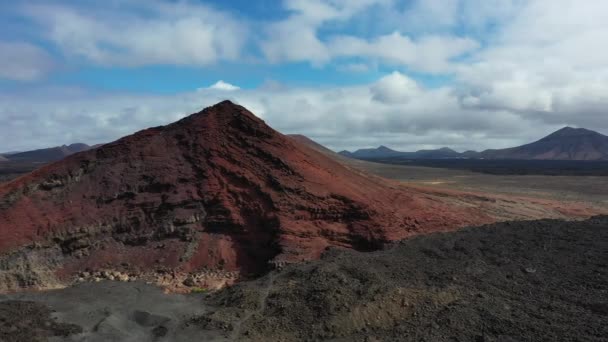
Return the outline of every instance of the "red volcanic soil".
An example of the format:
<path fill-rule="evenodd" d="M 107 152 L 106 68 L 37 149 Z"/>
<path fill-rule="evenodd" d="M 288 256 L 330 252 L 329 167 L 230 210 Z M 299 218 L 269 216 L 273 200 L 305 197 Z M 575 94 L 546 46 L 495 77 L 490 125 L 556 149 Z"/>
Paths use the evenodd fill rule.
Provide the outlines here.
<path fill-rule="evenodd" d="M 484 210 L 470 202 L 488 202 L 488 198 L 453 200 L 458 194 L 427 193 L 424 189 L 408 188 L 350 169 L 331 158 L 275 131 L 243 107 L 225 101 L 167 126 L 147 129 L 96 149 L 79 153 L 0 186 L 0 253 L 60 248 L 62 256 L 54 267 L 61 274 L 68 275 L 83 269 L 127 267 L 139 270 L 164 268 L 187 272 L 205 268 L 243 271 L 248 274 L 263 271 L 269 264 L 317 258 L 329 245 L 361 250 L 372 250 L 387 242 L 422 233 L 492 222 L 497 219 L 491 210 Z"/>

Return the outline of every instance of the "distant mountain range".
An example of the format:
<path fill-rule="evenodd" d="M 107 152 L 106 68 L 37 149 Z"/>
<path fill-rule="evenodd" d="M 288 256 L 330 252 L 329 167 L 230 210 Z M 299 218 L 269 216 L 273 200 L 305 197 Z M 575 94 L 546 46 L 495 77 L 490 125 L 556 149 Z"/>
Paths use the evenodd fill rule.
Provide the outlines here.
<path fill-rule="evenodd" d="M 502 159 L 525 160 L 608 160 L 608 136 L 599 133 L 588 129 L 580 128 L 565 127 L 535 142 L 517 147 L 502 149 L 489 149 L 481 152 L 471 151 L 460 153 L 448 147 L 437 149 L 419 150 L 415 152 L 401 152 L 382 145 L 376 148 L 369 148 L 361 149 L 351 152 L 345 150 L 337 153 L 342 156 L 357 159 L 380 159 L 387 158 L 410 159 Z M 12 152 L 0 153 L 0 162 L 12 161 L 42 163 L 55 162 L 75 153 L 77 153 L 101 146 L 99 145 L 90 146 L 82 142 L 73 144 L 22 152 Z M 325 154 L 335 156 L 334 152 L 302 135 L 287 135 L 291 138 L 307 145 Z"/>
<path fill-rule="evenodd" d="M 359 159 L 377 159 L 388 158 L 411 159 L 497 159 L 532 160 L 608 160 L 608 137 L 597 132 L 582 128 L 565 127 L 535 142 L 517 147 L 502 149 L 490 149 L 482 152 L 470 151 L 460 153 L 446 147 L 434 150 L 421 150 L 414 152 L 402 152 L 393 150 L 385 146 L 381 146 L 377 148 L 360 149 L 354 152 L 344 151 L 338 153 L 343 156 Z"/>
<path fill-rule="evenodd" d="M 463 157 L 461 154 L 451 149 L 446 147 L 434 150 L 421 150 L 414 152 L 402 152 L 393 150 L 385 146 L 381 146 L 377 148 L 361 149 L 354 152 L 342 151 L 339 154 L 353 158 L 362 159 L 387 158 L 400 157 L 407 159 L 434 159 L 457 158 Z"/>
<path fill-rule="evenodd" d="M 0 156 L 0 161 L 36 162 L 42 163 L 46 163 L 60 160 L 70 155 L 91 149 L 93 147 L 86 144 L 80 143 L 75 143 L 75 144 L 59 146 L 50 148 L 14 153 L 6 153 Z"/>

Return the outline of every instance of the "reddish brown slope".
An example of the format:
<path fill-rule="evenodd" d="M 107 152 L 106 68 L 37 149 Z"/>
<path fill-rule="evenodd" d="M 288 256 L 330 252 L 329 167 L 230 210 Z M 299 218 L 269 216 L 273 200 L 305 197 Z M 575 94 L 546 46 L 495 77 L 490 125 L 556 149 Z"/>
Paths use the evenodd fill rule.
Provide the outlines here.
<path fill-rule="evenodd" d="M 168 126 L 147 129 L 96 149 L 71 156 L 0 187 L 0 252 L 61 249 L 61 254 L 50 267 L 68 274 L 84 268 L 126 268 L 143 270 L 162 267 L 185 271 L 197 270 L 205 267 L 258 272 L 265 268 L 269 261 L 290 261 L 315 258 L 328 246 L 340 246 L 362 250 L 374 249 L 383 242 L 404 238 L 416 233 L 449 229 L 496 220 L 475 206 L 441 200 L 443 195 L 429 194 L 419 189 L 405 189 L 384 180 L 353 171 L 319 152 L 297 143 L 272 129 L 244 108 L 228 102 L 223 102 Z"/>

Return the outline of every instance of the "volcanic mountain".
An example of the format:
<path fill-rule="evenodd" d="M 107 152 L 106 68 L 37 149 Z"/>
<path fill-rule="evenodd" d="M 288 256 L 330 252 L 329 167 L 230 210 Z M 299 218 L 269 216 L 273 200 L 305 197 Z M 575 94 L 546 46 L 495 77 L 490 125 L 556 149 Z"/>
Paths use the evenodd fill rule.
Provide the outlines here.
<path fill-rule="evenodd" d="M 597 132 L 581 128 L 576 128 L 566 127 L 535 142 L 518 147 L 495 150 L 488 150 L 481 152 L 480 157 L 488 159 L 530 159 L 553 160 L 608 160 L 608 137 Z"/>
<path fill-rule="evenodd" d="M 396 151 L 382 145 L 376 148 L 371 148 L 359 149 L 354 152 L 344 151 L 339 152 L 339 154 L 344 156 L 349 157 L 360 159 L 370 159 L 379 158 L 394 157 L 399 156 L 403 154 L 403 152 Z"/>
<path fill-rule="evenodd" d="M 1 155 L 0 156 L 0 162 L 4 162 L 9 160 L 8 159 Z"/>
<path fill-rule="evenodd" d="M 519 206 L 521 202 L 492 200 L 476 195 L 409 188 L 354 170 L 323 154 L 275 131 L 243 107 L 225 101 L 167 126 L 150 128 L 95 149 L 75 154 L 0 186 L 0 284 L 5 287 L 46 286 L 56 280 L 68 279 L 83 270 L 116 269 L 132 272 L 158 271 L 187 273 L 205 269 L 239 271 L 243 274 L 258 273 L 273 265 L 316 258 L 328 247 L 333 246 L 365 251 L 379 248 L 383 243 L 425 232 L 451 230 L 464 226 L 497 221 L 497 208 Z M 563 207 L 542 205 L 541 215 L 568 215 Z M 589 211 L 576 211 L 575 216 L 587 216 Z"/>
<path fill-rule="evenodd" d="M 298 143 L 309 147 L 322 153 L 327 155 L 336 156 L 336 152 L 335 152 L 304 135 L 298 134 L 288 134 L 286 136 L 294 140 Z"/>
<path fill-rule="evenodd" d="M 394 158 L 417 159 L 434 159 L 457 158 L 463 157 L 461 154 L 451 149 L 446 147 L 438 149 L 426 150 L 419 150 L 415 152 L 402 152 L 391 149 L 385 146 L 380 146 L 376 148 L 359 149 L 354 152 L 344 151 L 339 152 L 340 155 L 347 157 L 359 159 L 373 159 Z"/>
<path fill-rule="evenodd" d="M 79 143 L 54 147 L 23 152 L 12 154 L 8 157 L 11 161 L 30 162 L 46 163 L 60 160 L 72 154 L 90 149 L 91 147 L 85 144 Z"/>

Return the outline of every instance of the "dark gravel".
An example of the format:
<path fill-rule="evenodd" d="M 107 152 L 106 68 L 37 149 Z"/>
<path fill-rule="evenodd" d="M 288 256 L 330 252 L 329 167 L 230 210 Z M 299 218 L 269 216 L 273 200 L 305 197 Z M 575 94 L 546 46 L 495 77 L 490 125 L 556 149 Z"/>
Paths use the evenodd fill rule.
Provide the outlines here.
<path fill-rule="evenodd" d="M 144 284 L 106 282 L 85 284 L 63 290 L 0 297 L 0 341 L 328 341 L 522 342 L 527 341 L 608 341 L 608 217 L 598 217 L 582 222 L 567 222 L 554 220 L 502 223 L 454 232 L 417 237 L 397 244 L 379 252 L 361 253 L 334 249 L 327 251 L 321 260 L 287 267 L 256 280 L 243 283 L 212 295 L 165 295 L 158 289 Z"/>
<path fill-rule="evenodd" d="M 16 301 L 11 300 L 0 302 L 0 341 L 5 342 L 20 342 L 27 341 L 31 342 L 46 341 L 50 337 L 65 337 L 82 332 L 82 328 L 78 325 L 56 322 L 51 316 L 52 311 L 46 306 L 42 304 L 30 301 Z"/>
<path fill-rule="evenodd" d="M 418 237 L 398 244 L 387 250 L 371 253 L 360 253 L 334 250 L 327 252 L 321 261 L 293 266 L 253 282 L 241 284 L 220 293 L 213 299 L 216 309 L 194 320 L 203 328 L 224 330 L 226 336 L 241 340 L 268 341 L 477 341 L 608 341 L 608 217 L 599 217 L 583 222 L 567 222 L 552 220 L 503 223 L 455 232 Z"/>

